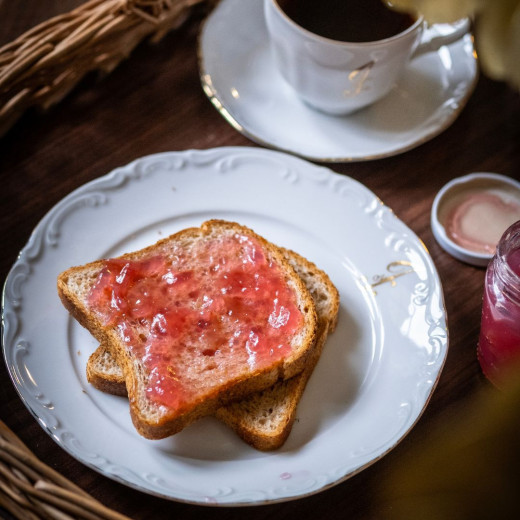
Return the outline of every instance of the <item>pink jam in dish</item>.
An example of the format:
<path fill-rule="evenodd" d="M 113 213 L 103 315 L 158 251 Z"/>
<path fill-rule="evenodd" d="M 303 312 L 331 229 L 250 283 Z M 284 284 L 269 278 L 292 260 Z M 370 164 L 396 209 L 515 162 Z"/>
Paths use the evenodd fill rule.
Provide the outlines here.
<path fill-rule="evenodd" d="M 503 232 L 514 222 L 520 219 L 520 205 L 512 201 L 506 201 L 496 194 L 483 191 L 474 191 L 468 193 L 462 201 L 448 214 L 445 224 L 446 232 L 453 242 L 464 248 L 478 253 L 493 254 Z"/>

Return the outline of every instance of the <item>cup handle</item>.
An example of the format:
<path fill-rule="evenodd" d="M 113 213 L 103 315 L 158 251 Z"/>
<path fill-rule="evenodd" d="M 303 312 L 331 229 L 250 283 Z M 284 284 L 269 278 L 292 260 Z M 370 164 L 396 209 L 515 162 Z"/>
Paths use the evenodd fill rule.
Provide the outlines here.
<path fill-rule="evenodd" d="M 426 53 L 437 51 L 441 46 L 448 45 L 458 40 L 468 33 L 470 29 L 470 20 L 466 18 L 451 24 L 437 24 L 429 25 L 426 27 L 421 41 L 412 54 L 411 59 L 414 59 Z"/>

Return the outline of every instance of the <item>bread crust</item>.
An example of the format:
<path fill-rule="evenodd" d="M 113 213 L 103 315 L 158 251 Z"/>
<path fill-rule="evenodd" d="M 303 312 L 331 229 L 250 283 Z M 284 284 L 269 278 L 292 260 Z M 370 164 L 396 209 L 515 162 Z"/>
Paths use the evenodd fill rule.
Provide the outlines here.
<path fill-rule="evenodd" d="M 90 288 L 95 281 L 99 272 L 104 267 L 104 261 L 100 260 L 69 269 L 60 274 L 57 281 L 58 294 L 63 304 L 70 314 L 100 342 L 107 345 L 121 367 L 124 374 L 129 400 L 132 420 L 138 432 L 145 437 L 153 439 L 160 439 L 178 432 L 195 420 L 203 416 L 212 414 L 220 407 L 230 402 L 273 385 L 276 381 L 290 378 L 303 371 L 315 340 L 317 325 L 316 310 L 311 296 L 304 284 L 276 246 L 249 229 L 237 223 L 218 220 L 211 220 L 202 224 L 200 228 L 188 228 L 141 250 L 125 254 L 118 258 L 135 260 L 144 258 L 168 247 L 169 244 L 202 239 L 227 233 L 240 233 L 251 237 L 260 243 L 264 251 L 279 267 L 287 283 L 294 289 L 304 321 L 300 343 L 288 356 L 263 369 L 253 371 L 247 370 L 235 377 L 209 389 L 205 394 L 175 409 L 159 406 L 152 416 L 143 402 L 143 385 L 147 375 L 145 370 L 122 343 L 115 329 L 103 325 L 99 317 L 88 309 L 84 299 L 85 295 L 77 286 L 79 282 L 82 290 Z"/>
<path fill-rule="evenodd" d="M 304 392 L 307 383 L 320 357 L 328 335 L 333 332 L 337 323 L 339 307 L 339 293 L 327 275 L 314 264 L 295 252 L 280 248 L 281 252 L 288 260 L 307 287 L 315 301 L 319 325 L 314 347 L 308 358 L 304 371 L 289 380 L 276 382 L 272 387 L 220 408 L 216 411 L 215 416 L 230 427 L 246 442 L 256 449 L 265 451 L 278 449 L 284 444 L 290 433 L 296 418 L 298 404 Z M 117 395 L 126 395 L 126 386 L 122 372 L 112 356 L 107 351 L 103 343 L 90 357 L 87 364 L 87 378 L 91 384 L 102 391 Z"/>

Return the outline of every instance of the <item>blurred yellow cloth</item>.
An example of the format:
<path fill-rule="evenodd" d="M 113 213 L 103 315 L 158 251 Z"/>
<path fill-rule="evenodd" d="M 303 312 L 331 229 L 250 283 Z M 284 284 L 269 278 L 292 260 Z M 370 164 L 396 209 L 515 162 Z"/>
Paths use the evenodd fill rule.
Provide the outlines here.
<path fill-rule="evenodd" d="M 435 428 L 410 450 L 403 457 L 385 480 L 380 498 L 384 506 L 385 520 L 504 520 L 520 518 L 520 370 L 514 370 L 501 391 L 490 386 L 480 393 L 475 399 L 456 410 L 446 410 Z"/>
<path fill-rule="evenodd" d="M 474 19 L 475 27 L 475 41 L 483 72 L 494 79 L 506 81 L 520 91 L 520 0 L 388 0 L 395 8 L 422 14 L 428 22 L 433 23 L 451 22 L 468 16 Z"/>

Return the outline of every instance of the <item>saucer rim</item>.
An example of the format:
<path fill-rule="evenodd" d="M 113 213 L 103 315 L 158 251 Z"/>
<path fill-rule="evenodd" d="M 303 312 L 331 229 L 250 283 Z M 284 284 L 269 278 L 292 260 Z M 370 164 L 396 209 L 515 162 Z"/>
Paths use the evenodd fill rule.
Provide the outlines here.
<path fill-rule="evenodd" d="M 472 59 L 475 65 L 475 73 L 464 94 L 458 101 L 458 106 L 451 113 L 442 124 L 434 128 L 420 138 L 403 146 L 384 152 L 352 157 L 346 156 L 322 156 L 306 154 L 302 151 L 294 150 L 289 147 L 279 146 L 260 137 L 249 129 L 243 126 L 233 114 L 231 109 L 222 101 L 205 66 L 205 59 L 202 42 L 206 28 L 212 21 L 216 11 L 228 0 L 221 0 L 217 6 L 211 11 L 201 24 L 197 40 L 197 56 L 199 76 L 203 91 L 217 111 L 234 129 L 257 144 L 273 150 L 291 154 L 314 162 L 325 163 L 346 163 L 365 162 L 393 157 L 405 153 L 422 145 L 438 136 L 451 126 L 465 108 L 475 89 L 480 76 L 480 62 L 474 46 L 473 36 L 470 30 L 462 39 L 470 36 L 473 49 Z M 303 110 L 313 110 L 310 108 L 303 107 Z"/>

